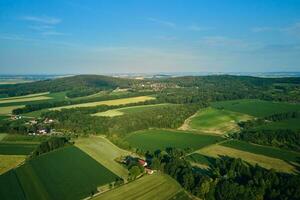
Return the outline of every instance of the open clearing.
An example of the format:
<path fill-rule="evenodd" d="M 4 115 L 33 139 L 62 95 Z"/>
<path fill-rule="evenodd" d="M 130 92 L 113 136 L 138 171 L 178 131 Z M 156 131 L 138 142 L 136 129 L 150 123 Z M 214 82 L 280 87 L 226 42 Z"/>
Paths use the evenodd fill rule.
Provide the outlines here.
<path fill-rule="evenodd" d="M 252 117 L 251 116 L 240 113 L 232 112 L 233 111 L 220 110 L 212 108 L 207 108 L 205 109 L 201 109 L 201 110 L 197 112 L 197 114 L 192 117 L 186 122 L 189 128 L 193 130 L 197 130 L 203 132 L 218 134 L 223 134 L 239 130 L 239 125 L 238 127 L 237 122 L 242 121 L 246 121 L 252 119 Z"/>
<path fill-rule="evenodd" d="M 257 164 L 265 168 L 270 169 L 272 168 L 278 171 L 292 173 L 296 172 L 296 169 L 291 165 L 284 161 L 279 159 L 266 156 L 252 153 L 235 149 L 219 145 L 211 145 L 211 146 L 201 149 L 195 153 L 200 153 L 200 154 L 209 156 L 214 157 L 223 156 L 227 156 L 236 158 L 240 158 L 244 160 L 253 165 Z"/>
<path fill-rule="evenodd" d="M 25 160 L 26 156 L 22 155 L 0 155 L 0 174 L 1 174 L 11 169 L 16 167 L 17 166 Z"/>
<path fill-rule="evenodd" d="M 86 153 L 100 163 L 105 167 L 111 170 L 112 172 L 125 179 L 128 175 L 128 170 L 120 164 L 115 161 L 115 159 L 120 157 L 122 156 L 131 155 L 132 153 L 128 151 L 119 148 L 110 142 L 110 141 L 103 137 L 97 136 L 91 136 L 87 138 L 81 138 L 77 140 L 76 141 L 75 145 Z"/>
<path fill-rule="evenodd" d="M 14 109 L 21 108 L 25 107 L 25 105 L 18 105 L 16 106 L 10 106 L 0 107 L 0 115 L 8 115 L 12 114 L 12 112 Z"/>
<path fill-rule="evenodd" d="M 170 199 L 175 196 L 183 190 L 179 184 L 174 180 L 167 175 L 157 174 L 148 175 L 131 182 L 120 187 L 104 193 L 92 199 L 95 200 L 125 200 L 123 199 L 130 200 L 166 200 Z"/>
<path fill-rule="evenodd" d="M 277 113 L 281 113 L 295 111 L 299 111 L 300 109 L 300 104 L 293 104 L 289 103 L 277 102 L 266 101 L 254 99 L 246 99 L 244 100 L 236 100 L 228 101 L 216 102 L 211 105 L 215 108 L 222 109 L 223 109 L 246 114 L 257 117 L 263 117 L 271 115 Z"/>
<path fill-rule="evenodd" d="M 258 154 L 264 155 L 270 157 L 277 158 L 283 160 L 294 162 L 295 162 L 299 161 L 300 157 L 300 153 L 295 152 L 281 149 L 272 147 L 265 146 L 254 144 L 249 143 L 242 141 L 235 140 L 232 140 L 221 143 L 220 145 L 236 149 L 253 153 Z"/>
<path fill-rule="evenodd" d="M 116 105 L 120 105 L 134 103 L 148 101 L 146 100 L 151 100 L 155 99 L 155 97 L 147 96 L 140 96 L 138 97 L 134 97 L 118 99 L 101 101 L 95 102 L 86 103 L 70 105 L 68 106 L 64 106 L 48 109 L 51 110 L 57 110 L 74 108 L 83 107 L 92 107 L 102 105 L 107 105 L 111 106 Z"/>
<path fill-rule="evenodd" d="M 90 195 L 97 187 L 114 181 L 117 176 L 79 149 L 73 146 L 69 146 L 51 152 L 31 160 L 23 165 L 0 176 L 0 184 L 1 191 L 0 195 L 8 197 L 7 199 L 13 199 L 14 193 L 10 194 L 11 188 L 11 184 L 4 184 L 7 182 L 18 182 L 12 179 L 14 177 L 19 180 L 19 184 L 15 184 L 14 188 L 21 188 L 26 199 L 71 199 L 69 200 L 85 198 Z M 7 175 L 7 173 L 11 174 L 13 171 L 16 175 Z M 0 200 L 5 198 L 0 196 Z"/>
<path fill-rule="evenodd" d="M 171 105 L 172 104 L 156 104 L 152 105 L 149 105 L 133 106 L 121 108 L 109 110 L 104 112 L 99 112 L 91 115 L 96 116 L 100 116 L 111 117 L 118 116 L 129 113 L 137 113 L 142 112 L 160 107 Z"/>
<path fill-rule="evenodd" d="M 159 129 L 150 129 L 148 130 L 144 130 L 135 132 L 128 135 L 125 139 L 131 146 L 137 148 L 145 150 L 149 150 L 153 151 L 158 149 L 163 150 L 168 147 L 174 147 L 183 149 L 188 148 L 195 150 L 205 147 L 205 146 L 213 144 L 223 140 L 224 139 L 218 136 L 200 134 L 196 134 L 191 132 L 183 131 L 179 131 Z"/>

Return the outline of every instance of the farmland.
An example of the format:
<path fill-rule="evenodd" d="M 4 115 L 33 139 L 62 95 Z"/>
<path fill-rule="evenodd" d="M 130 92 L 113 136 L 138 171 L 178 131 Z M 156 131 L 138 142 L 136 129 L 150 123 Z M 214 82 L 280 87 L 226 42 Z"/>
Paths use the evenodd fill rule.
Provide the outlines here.
<path fill-rule="evenodd" d="M 272 147 L 264 146 L 260 145 L 252 144 L 246 142 L 235 140 L 232 140 L 224 142 L 220 145 L 236 149 L 243 151 L 247 151 L 248 152 L 262 155 L 283 160 L 294 162 L 299 161 L 300 157 L 300 153 L 294 152 Z"/>
<path fill-rule="evenodd" d="M 29 102 L 38 101 L 52 99 L 51 97 L 45 96 L 36 96 L 32 97 L 22 98 L 4 99 L 0 99 L 0 104 L 10 103 L 25 102 Z"/>
<path fill-rule="evenodd" d="M 21 163 L 25 161 L 26 157 L 25 155 L 0 155 L 0 161 L 1 159 L 0 166 L 0 174 L 1 174 L 11 169 L 16 167 L 17 166 Z"/>
<path fill-rule="evenodd" d="M 211 145 L 211 146 L 201 149 L 196 152 L 204 155 L 213 157 L 226 156 L 237 158 L 240 158 L 244 160 L 253 165 L 257 164 L 265 168 L 270 169 L 272 168 L 278 171 L 292 173 L 296 171 L 296 170 L 293 166 L 282 160 L 275 158 L 273 158 L 266 156 L 252 153 L 231 148 L 219 145 Z"/>
<path fill-rule="evenodd" d="M 196 150 L 223 140 L 221 137 L 209 135 L 197 134 L 185 131 L 177 131 L 158 129 L 151 129 L 149 130 L 144 130 L 135 132 L 126 137 L 125 139 L 131 146 L 139 149 L 148 150 L 155 150 L 160 149 L 162 150 L 168 147 L 174 147 L 183 149 L 190 148 Z"/>
<path fill-rule="evenodd" d="M 0 143 L 0 155 L 27 155 L 29 154 L 35 149 L 38 144 L 19 143 L 1 142 Z"/>
<path fill-rule="evenodd" d="M 15 173 L 20 182 L 20 186 L 24 192 L 27 199 L 80 199 L 90 195 L 92 191 L 95 191 L 98 186 L 114 181 L 117 176 L 101 165 L 96 161 L 82 151 L 75 147 L 69 146 L 43 155 L 28 162 L 14 170 Z M 3 183 L 3 179 L 7 178 L 6 174 L 0 175 L 0 183 Z M 1 185 L 1 188 L 5 188 L 8 189 L 6 185 Z M 12 173 L 10 171 L 6 173 Z"/>
<path fill-rule="evenodd" d="M 158 107 L 162 107 L 168 105 L 172 105 L 170 104 L 155 104 L 153 105 L 149 105 L 133 106 L 121 108 L 109 110 L 104 112 L 101 112 L 93 114 L 93 116 L 101 116 L 112 117 L 122 115 L 128 113 L 138 113 L 143 112 L 148 110 L 157 108 Z"/>
<path fill-rule="evenodd" d="M 300 130 L 300 122 L 299 124 L 300 118 L 291 118 L 293 119 L 281 120 L 283 121 L 270 122 L 266 124 L 255 127 L 257 129 L 273 129 L 271 130 L 280 129 L 285 129 Z"/>
<path fill-rule="evenodd" d="M 0 115 L 10 115 L 14 109 L 26 107 L 23 105 L 18 105 L 16 106 L 8 106 L 0 107 Z"/>
<path fill-rule="evenodd" d="M 128 172 L 129 171 L 114 160 L 122 156 L 131 155 L 132 153 L 119 148 L 110 142 L 110 141 L 103 137 L 97 136 L 91 136 L 87 138 L 81 138 L 77 140 L 76 141 L 76 146 L 107 168 L 111 170 L 114 173 L 123 178 L 127 178 Z"/>
<path fill-rule="evenodd" d="M 197 114 L 189 119 L 188 125 L 191 129 L 209 133 L 222 134 L 234 131 L 237 131 L 239 128 L 236 122 L 250 120 L 252 117 L 248 115 L 243 114 L 225 110 L 220 110 L 212 108 L 207 108 L 205 109 L 201 109 L 201 110 L 197 112 Z"/>
<path fill-rule="evenodd" d="M 63 106 L 49 109 L 50 110 L 57 110 L 74 108 L 83 107 L 92 107 L 102 105 L 110 105 L 108 106 L 116 105 L 120 105 L 133 103 L 144 102 L 144 101 L 156 99 L 154 97 L 148 96 L 140 96 L 138 97 L 134 97 L 118 99 L 101 101 L 96 102 L 84 103 L 71 105 L 67 106 Z"/>
<path fill-rule="evenodd" d="M 239 100 L 225 101 L 213 103 L 212 105 L 214 108 L 223 109 L 231 111 L 236 112 L 247 114 L 256 117 L 263 117 L 278 113 L 296 111 L 300 110 L 300 104 L 294 104 L 278 102 L 274 102 L 259 100 L 252 99 L 248 99 L 246 100 Z"/>
<path fill-rule="evenodd" d="M 92 199 L 95 200 L 124 200 L 122 199 L 131 200 L 154 200 L 152 199 L 161 200 L 166 200 L 171 199 L 175 196 L 182 191 L 181 186 L 174 180 L 168 176 L 159 174 L 149 176 L 145 176 L 133 182 L 124 185 L 120 187 L 104 193 Z M 187 195 L 184 199 L 188 199 Z"/>

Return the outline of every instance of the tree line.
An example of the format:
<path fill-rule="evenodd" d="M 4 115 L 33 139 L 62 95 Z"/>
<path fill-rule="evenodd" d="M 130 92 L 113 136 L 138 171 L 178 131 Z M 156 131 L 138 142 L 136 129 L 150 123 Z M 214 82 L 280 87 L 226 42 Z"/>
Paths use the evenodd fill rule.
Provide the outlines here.
<path fill-rule="evenodd" d="M 202 199 L 215 200 L 221 200 L 226 199 L 230 200 L 243 199 L 247 200 L 268 199 L 300 199 L 300 176 L 298 175 L 280 173 L 262 168 L 257 165 L 255 166 L 250 165 L 239 159 L 224 157 L 217 159 L 211 164 L 209 169 L 204 174 L 202 169 L 192 166 L 189 162 L 185 160 L 185 152 L 181 150 L 172 148 L 168 148 L 164 151 L 158 150 L 154 152 L 147 152 L 145 155 L 152 169 L 157 169 L 171 176 L 185 189 L 194 195 Z"/>

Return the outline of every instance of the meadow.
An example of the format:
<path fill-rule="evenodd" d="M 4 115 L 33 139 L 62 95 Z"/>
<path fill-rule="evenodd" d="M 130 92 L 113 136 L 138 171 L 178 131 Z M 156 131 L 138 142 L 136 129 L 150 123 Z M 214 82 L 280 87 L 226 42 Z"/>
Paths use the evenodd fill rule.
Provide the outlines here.
<path fill-rule="evenodd" d="M 132 133 L 125 137 L 125 139 L 132 147 L 145 150 L 149 150 L 153 151 L 159 149 L 163 150 L 168 147 L 174 147 L 183 149 L 190 148 L 196 150 L 223 140 L 224 139 L 218 136 L 199 134 L 191 133 L 193 132 L 183 131 L 168 130 L 160 129 L 151 129 L 139 131 Z"/>
<path fill-rule="evenodd" d="M 180 193 L 180 195 L 185 195 L 180 192 L 183 190 L 178 183 L 167 175 L 158 174 L 149 175 L 145 176 L 134 181 L 112 190 L 99 195 L 92 200 L 124 200 L 122 199 L 131 200 L 166 200 L 171 199 Z M 181 199 L 189 199 L 185 196 Z"/>
<path fill-rule="evenodd" d="M 22 108 L 26 106 L 24 105 L 18 105 L 14 106 L 5 106 L 1 107 L 0 105 L 0 115 L 9 115 L 13 113 L 11 112 L 15 109 Z"/>
<path fill-rule="evenodd" d="M 259 145 L 237 140 L 228 140 L 230 141 L 226 141 L 221 144 L 220 145 L 248 152 L 262 155 L 270 157 L 288 161 L 292 162 L 296 162 L 299 161 L 300 157 L 300 153 L 285 150 L 277 148 Z"/>
<path fill-rule="evenodd" d="M 220 145 L 212 145 L 205 148 L 199 150 L 194 153 L 199 153 L 203 155 L 216 158 L 220 156 L 227 156 L 236 158 L 240 158 L 249 163 L 253 165 L 257 164 L 264 168 L 269 169 L 273 168 L 277 171 L 290 173 L 294 173 L 296 170 L 293 166 L 286 162 L 280 159 L 270 157 L 262 155 L 236 149 L 227 147 Z"/>
<path fill-rule="evenodd" d="M 285 129 L 300 130 L 300 118 L 293 118 L 289 119 L 280 121 L 272 122 L 262 125 L 255 127 L 255 129 L 269 129 L 273 130 L 280 129 Z"/>
<path fill-rule="evenodd" d="M 211 164 L 215 161 L 215 158 L 203 155 L 199 153 L 193 153 L 191 154 L 187 156 L 186 155 L 186 159 L 192 162 L 201 164 L 209 166 Z"/>
<path fill-rule="evenodd" d="M 16 174 L 18 181 L 19 179 L 20 186 L 24 192 L 24 196 L 28 199 L 81 199 L 90 195 L 92 191 L 95 192 L 97 187 L 114 181 L 117 177 L 117 176 L 79 149 L 73 146 L 69 146 L 51 152 L 30 160 L 23 165 L 13 170 Z M 6 173 L 0 176 L 1 190 L 5 189 L 10 190 L 9 185 L 4 184 L 8 176 L 7 177 Z M 11 174 L 11 171 L 6 172 Z M 15 180 L 9 180 L 12 182 Z M 14 194 L 9 194 L 13 196 Z M 0 199 L 2 199 L 1 195 Z"/>
<path fill-rule="evenodd" d="M 218 134 L 223 134 L 228 133 L 239 130 L 239 126 L 236 124 L 240 121 L 246 121 L 252 119 L 252 117 L 251 116 L 240 113 L 224 110 L 220 110 L 212 108 L 208 108 L 202 109 L 195 115 L 188 120 L 188 125 L 191 129 L 196 130 L 203 132 Z"/>
<path fill-rule="evenodd" d="M 103 112 L 99 112 L 91 115 L 96 116 L 100 116 L 111 117 L 118 116 L 129 113 L 141 113 L 149 110 L 154 109 L 158 107 L 162 107 L 168 105 L 172 105 L 170 104 L 153 104 L 155 105 L 150 105 L 132 106 L 115 109 L 110 110 Z"/>
<path fill-rule="evenodd" d="M 155 99 L 155 97 L 147 96 L 141 96 L 137 97 L 134 97 L 118 99 L 101 101 L 96 102 L 84 103 L 71 105 L 58 107 L 52 108 L 48 110 L 57 110 L 74 108 L 83 107 L 92 107 L 102 105 L 107 105 L 111 106 L 115 105 L 119 105 L 142 102 L 149 100 L 151 100 Z"/>
<path fill-rule="evenodd" d="M 295 111 L 299 111 L 300 109 L 300 104 L 285 103 L 281 102 L 276 102 L 266 101 L 255 99 L 245 99 L 243 100 L 239 100 L 225 101 L 212 103 L 212 107 L 231 111 L 236 112 L 247 114 L 256 117 L 264 117 L 277 113 L 290 112 Z"/>
<path fill-rule="evenodd" d="M 121 156 L 132 155 L 132 153 L 128 151 L 121 149 L 110 142 L 110 141 L 103 137 L 99 136 L 92 136 L 84 138 L 80 138 L 75 141 L 75 145 L 90 156 L 101 164 L 108 169 L 109 169 L 114 173 L 120 177 L 126 179 L 128 175 L 128 170 L 120 164 L 115 161 L 115 159 L 121 157 Z"/>

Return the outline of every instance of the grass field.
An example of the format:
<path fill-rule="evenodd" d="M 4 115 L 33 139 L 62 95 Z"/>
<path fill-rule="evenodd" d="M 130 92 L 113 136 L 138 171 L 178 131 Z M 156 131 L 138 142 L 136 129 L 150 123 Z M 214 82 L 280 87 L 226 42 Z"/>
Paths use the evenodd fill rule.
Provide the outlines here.
<path fill-rule="evenodd" d="M 287 129 L 300 130 L 300 118 L 291 118 L 293 119 L 289 119 L 281 121 L 271 122 L 254 128 L 259 129 L 270 129 L 274 130 L 279 129 Z"/>
<path fill-rule="evenodd" d="M 242 121 L 244 121 L 252 119 L 252 117 L 248 115 L 243 114 L 225 110 L 221 110 L 212 108 L 205 108 L 207 109 L 202 109 L 195 115 L 189 120 L 188 125 L 191 129 L 198 130 L 202 132 L 212 133 L 217 134 L 223 134 L 239 130 L 239 128 L 237 124 L 237 122 Z"/>
<path fill-rule="evenodd" d="M 271 115 L 277 113 L 296 111 L 300 110 L 300 104 L 293 104 L 280 102 L 276 102 L 266 101 L 254 99 L 248 99 L 244 100 L 236 100 L 228 101 L 216 102 L 211 105 L 215 108 L 223 109 L 231 111 L 236 112 L 247 114 L 256 117 L 263 117 Z"/>
<path fill-rule="evenodd" d="M 211 146 L 201 149 L 195 153 L 199 153 L 203 155 L 214 157 L 223 156 L 227 156 L 236 158 L 240 158 L 244 160 L 253 165 L 257 164 L 265 168 L 270 169 L 272 168 L 278 171 L 292 173 L 294 173 L 296 170 L 293 166 L 284 161 L 279 159 L 266 156 L 252 153 L 231 148 L 219 145 L 211 145 Z"/>
<path fill-rule="evenodd" d="M 16 143 L 6 142 L 0 142 L 0 155 L 27 155 L 29 154 L 35 149 L 38 144 L 30 143 L 31 144 L 26 143 L 22 143 L 20 142 Z"/>
<path fill-rule="evenodd" d="M 19 181 L 20 186 L 24 192 L 26 199 L 70 199 L 81 199 L 90 195 L 92 191 L 96 189 L 99 186 L 114 181 L 117 176 L 79 149 L 73 146 L 69 146 L 46 154 L 31 160 L 23 165 L 13 170 L 16 174 Z M 10 190 L 9 185 L 4 184 L 0 185 L 1 190 Z M 7 177 L 6 173 L 1 176 L 0 177 L 0 184 L 4 182 Z M 8 172 L 7 173 L 11 173 L 12 170 Z"/>
<path fill-rule="evenodd" d="M 86 103 L 70 105 L 68 106 L 57 107 L 49 109 L 50 110 L 57 110 L 74 108 L 83 107 L 90 107 L 102 105 L 120 105 L 133 103 L 142 102 L 149 100 L 152 100 L 156 98 L 149 96 L 140 96 L 138 97 L 134 97 L 118 99 L 102 101 Z"/>
<path fill-rule="evenodd" d="M 213 144 L 223 140 L 224 139 L 218 136 L 199 134 L 195 134 L 190 132 L 184 131 L 177 131 L 158 129 L 152 129 L 148 130 L 144 130 L 135 132 L 124 138 L 133 147 L 145 150 L 155 150 L 159 149 L 163 150 L 168 147 L 174 147 L 183 149 L 187 148 L 191 148 L 195 150 L 205 147 L 205 146 Z"/>
<path fill-rule="evenodd" d="M 0 199 L 3 200 L 26 200 L 25 195 L 17 177 L 15 170 L 11 170 L 1 175 L 0 176 Z"/>
<path fill-rule="evenodd" d="M 15 106 L 8 106 L 0 107 L 0 115 L 10 115 L 14 109 L 25 107 L 24 105 L 19 105 Z"/>
<path fill-rule="evenodd" d="M 97 136 L 91 136 L 87 138 L 81 138 L 77 140 L 76 141 L 75 145 L 86 153 L 100 163 L 105 167 L 109 169 L 114 173 L 120 177 L 125 178 L 123 179 L 127 178 L 128 174 L 128 170 L 115 161 L 115 159 L 122 156 L 131 155 L 132 153 L 125 150 L 119 148 L 110 142 L 110 141 L 103 137 Z"/>
<path fill-rule="evenodd" d="M 12 142 L 19 143 L 17 142 L 24 143 L 39 143 L 39 142 L 47 140 L 50 137 L 46 136 L 41 136 L 37 137 L 35 136 L 31 136 L 16 134 L 5 134 L 5 137 L 2 138 L 2 141 L 5 142 Z"/>
<path fill-rule="evenodd" d="M 0 141 L 2 141 L 7 135 L 7 133 L 0 133 Z"/>
<path fill-rule="evenodd" d="M 175 196 L 183 190 L 179 184 L 174 180 L 166 175 L 156 174 L 148 175 L 120 187 L 104 193 L 92 199 L 95 200 L 124 200 L 122 199 L 131 200 L 166 200 L 170 199 Z M 184 198 L 187 199 L 189 198 Z"/>
<path fill-rule="evenodd" d="M 208 166 L 214 162 L 215 158 L 207 156 L 197 153 L 193 153 L 191 154 L 187 156 L 186 155 L 186 159 L 192 162 L 201 164 L 206 165 Z"/>
<path fill-rule="evenodd" d="M 25 160 L 26 156 L 22 155 L 0 155 L 0 174 L 2 174 L 7 171 L 11 169 L 16 167 L 17 166 Z"/>
<path fill-rule="evenodd" d="M 253 153 L 258 154 L 264 155 L 270 157 L 276 158 L 287 161 L 294 162 L 300 161 L 300 153 L 295 152 L 291 151 L 284 150 L 277 148 L 259 145 L 247 143 L 247 142 L 235 140 L 232 140 L 221 143 L 220 145 L 236 149 Z"/>
<path fill-rule="evenodd" d="M 153 105 L 149 105 L 133 106 L 121 108 L 109 110 L 104 112 L 99 112 L 92 115 L 95 116 L 100 116 L 111 117 L 118 116 L 129 113 L 141 113 L 149 110 L 154 109 L 158 107 L 164 107 L 162 106 L 172 105 L 170 104 L 155 104 Z"/>

